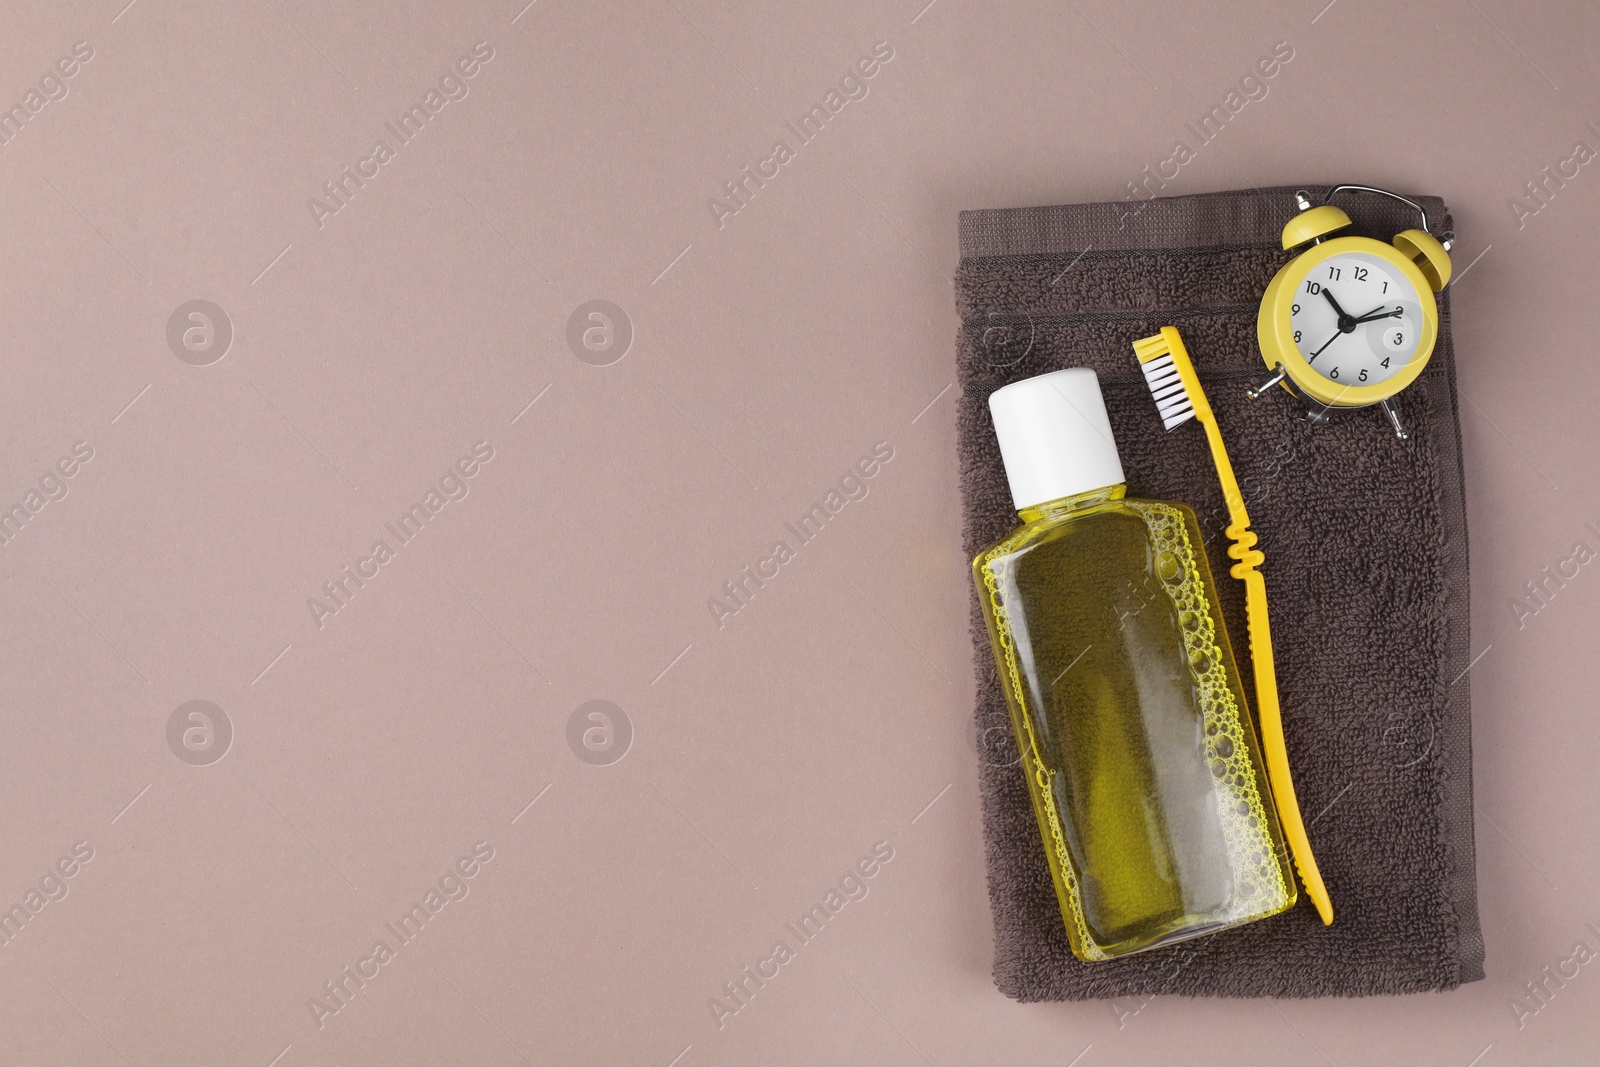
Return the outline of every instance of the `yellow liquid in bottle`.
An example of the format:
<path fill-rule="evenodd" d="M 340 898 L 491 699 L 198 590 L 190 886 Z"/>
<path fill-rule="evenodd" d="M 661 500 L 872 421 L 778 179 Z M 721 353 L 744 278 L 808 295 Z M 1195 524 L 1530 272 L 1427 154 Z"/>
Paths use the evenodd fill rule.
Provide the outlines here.
<path fill-rule="evenodd" d="M 1284 911 L 1296 901 L 1296 889 L 1193 511 L 1181 504 L 1126 499 L 1120 484 L 1022 511 L 1023 526 L 975 559 L 974 572 L 1071 948 L 1084 961 L 1110 958 L 1240 925 Z"/>

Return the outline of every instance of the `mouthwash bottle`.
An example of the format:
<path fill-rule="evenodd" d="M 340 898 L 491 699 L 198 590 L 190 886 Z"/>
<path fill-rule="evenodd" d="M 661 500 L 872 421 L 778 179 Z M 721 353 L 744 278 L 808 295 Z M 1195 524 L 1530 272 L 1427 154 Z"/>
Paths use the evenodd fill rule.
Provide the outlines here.
<path fill-rule="evenodd" d="M 1052 372 L 1002 387 L 988 402 L 1021 527 L 975 558 L 974 575 L 1070 945 L 1077 958 L 1093 962 L 1165 945 L 1277 914 L 1295 904 L 1296 888 L 1194 511 L 1182 503 L 1130 499 L 1097 378 L 1088 368 Z"/>

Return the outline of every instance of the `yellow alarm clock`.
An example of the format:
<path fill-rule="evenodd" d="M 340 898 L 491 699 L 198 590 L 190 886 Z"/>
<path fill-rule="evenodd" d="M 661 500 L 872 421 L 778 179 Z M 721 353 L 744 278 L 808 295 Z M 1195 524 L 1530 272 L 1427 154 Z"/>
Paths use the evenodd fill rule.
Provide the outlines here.
<path fill-rule="evenodd" d="M 1300 212 L 1283 227 L 1282 245 L 1285 250 L 1308 246 L 1277 272 L 1264 293 L 1257 320 L 1261 354 L 1272 376 L 1247 392 L 1253 400 L 1276 384 L 1308 403 L 1308 420 L 1322 422 L 1333 409 L 1381 406 L 1400 440 L 1408 436 L 1392 398 L 1420 375 L 1433 352 L 1439 326 L 1435 294 L 1449 284 L 1452 268 L 1448 253 L 1454 238 L 1448 231 L 1438 239 L 1428 232 L 1427 214 L 1419 204 L 1398 194 L 1369 186 L 1348 184 L 1334 187 L 1320 206 L 1313 206 L 1307 192 L 1295 193 Z M 1387 243 L 1363 236 L 1328 236 L 1353 225 L 1348 214 L 1327 202 L 1343 192 L 1378 193 L 1401 201 L 1418 211 L 1423 228 L 1404 230 Z"/>

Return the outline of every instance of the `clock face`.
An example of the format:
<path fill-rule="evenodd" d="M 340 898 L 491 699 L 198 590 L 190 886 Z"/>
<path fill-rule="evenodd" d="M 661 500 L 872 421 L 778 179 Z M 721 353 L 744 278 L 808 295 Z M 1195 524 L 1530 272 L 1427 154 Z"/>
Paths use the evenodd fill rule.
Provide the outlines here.
<path fill-rule="evenodd" d="M 1403 370 L 1417 352 L 1423 319 L 1419 296 L 1409 280 L 1382 259 L 1366 252 L 1346 252 L 1329 258 L 1311 268 L 1292 297 L 1290 322 L 1294 344 L 1313 370 L 1331 382 L 1343 386 L 1361 387 L 1379 384 Z"/>

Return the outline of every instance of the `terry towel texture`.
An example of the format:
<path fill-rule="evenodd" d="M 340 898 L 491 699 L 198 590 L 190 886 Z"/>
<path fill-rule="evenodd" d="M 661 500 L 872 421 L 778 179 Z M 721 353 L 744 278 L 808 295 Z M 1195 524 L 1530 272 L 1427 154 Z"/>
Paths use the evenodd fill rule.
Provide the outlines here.
<path fill-rule="evenodd" d="M 968 558 L 1016 525 L 987 407 L 987 395 L 1004 384 L 1073 365 L 1098 371 L 1132 496 L 1185 501 L 1198 512 L 1236 655 L 1252 697 L 1241 584 L 1227 575 L 1226 512 L 1204 437 L 1197 423 L 1164 433 L 1129 346 L 1165 325 L 1179 326 L 1221 426 L 1263 550 L 1285 729 L 1300 804 L 1337 916 L 1325 929 L 1304 894 L 1291 912 L 1211 937 L 1110 961 L 1081 964 L 1070 953 L 977 602 L 972 600 L 982 801 L 999 989 L 1020 1001 L 1067 1000 L 1162 994 L 1293 997 L 1388 994 L 1447 989 L 1484 976 L 1475 882 L 1471 781 L 1467 535 L 1448 290 L 1440 296 L 1440 336 L 1427 371 L 1397 399 L 1412 439 L 1399 442 L 1378 408 L 1339 413 L 1315 429 L 1300 420 L 1300 403 L 1279 389 L 1251 402 L 1244 389 L 1265 375 L 1254 332 L 1259 299 L 1272 275 L 1291 256 L 1279 247 L 1280 228 L 1296 211 L 1291 187 L 1153 200 L 1130 218 L 1128 203 L 964 212 L 958 276 L 961 474 Z M 1355 219 L 1354 233 L 1384 239 L 1418 224 L 1415 213 L 1388 198 L 1352 194 L 1337 201 Z M 1420 198 L 1435 235 L 1451 225 L 1441 200 Z"/>

